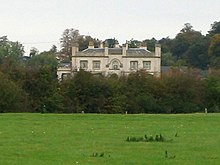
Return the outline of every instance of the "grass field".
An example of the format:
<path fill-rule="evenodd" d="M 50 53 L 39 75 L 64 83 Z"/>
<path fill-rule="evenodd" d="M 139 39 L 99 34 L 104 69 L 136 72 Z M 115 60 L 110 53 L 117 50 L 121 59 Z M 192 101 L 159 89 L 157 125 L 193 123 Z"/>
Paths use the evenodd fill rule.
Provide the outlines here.
<path fill-rule="evenodd" d="M 110 115 L 88 114 L 9 114 L 0 114 L 0 165 L 72 165 L 76 164 L 91 165 L 100 165 L 104 164 L 125 165 L 172 164 L 176 165 L 179 164 L 194 165 L 220 164 L 220 114 L 193 114 L 171 115 Z M 143 137 L 145 134 L 150 135 L 162 134 L 167 139 L 172 139 L 172 141 L 166 142 L 126 142 L 126 137 Z M 165 150 L 168 154 L 168 157 L 165 156 Z"/>

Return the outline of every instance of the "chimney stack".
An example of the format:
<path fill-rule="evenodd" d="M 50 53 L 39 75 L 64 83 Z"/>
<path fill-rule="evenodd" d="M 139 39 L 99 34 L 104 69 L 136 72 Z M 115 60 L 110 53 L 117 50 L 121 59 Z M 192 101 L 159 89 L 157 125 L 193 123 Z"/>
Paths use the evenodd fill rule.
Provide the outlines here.
<path fill-rule="evenodd" d="M 125 47 L 127 51 L 128 49 L 128 41 L 126 41 L 126 46 Z"/>
<path fill-rule="evenodd" d="M 72 47 L 72 56 L 75 56 L 76 54 L 79 50 L 78 44 L 74 44 Z"/>
<path fill-rule="evenodd" d="M 108 45 L 107 41 L 105 42 L 104 55 L 107 56 L 108 56 Z"/>
<path fill-rule="evenodd" d="M 115 44 L 115 48 L 120 48 L 119 43 L 116 39 Z"/>
<path fill-rule="evenodd" d="M 141 49 L 147 50 L 147 44 L 142 42 L 140 48 Z"/>
<path fill-rule="evenodd" d="M 94 42 L 93 41 L 89 41 L 88 49 L 89 48 L 90 49 L 94 49 Z"/>
<path fill-rule="evenodd" d="M 125 56 L 126 56 L 126 52 L 128 49 L 128 44 L 126 40 L 126 44 L 123 44 L 122 51 L 122 55 Z"/>
<path fill-rule="evenodd" d="M 101 40 L 100 44 L 100 48 L 103 48 L 103 42 Z"/>
<path fill-rule="evenodd" d="M 161 45 L 159 44 L 155 44 L 155 56 L 161 57 Z"/>

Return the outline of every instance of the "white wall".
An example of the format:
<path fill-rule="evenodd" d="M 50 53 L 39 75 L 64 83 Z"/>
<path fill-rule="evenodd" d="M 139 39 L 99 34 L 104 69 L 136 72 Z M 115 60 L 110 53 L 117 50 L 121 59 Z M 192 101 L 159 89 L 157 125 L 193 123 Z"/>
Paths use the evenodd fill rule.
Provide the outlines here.
<path fill-rule="evenodd" d="M 108 55 L 110 56 L 96 57 L 73 57 L 72 59 L 72 63 L 73 69 L 77 69 L 78 72 L 80 68 L 80 61 L 83 60 L 87 60 L 88 62 L 88 67 L 87 71 L 96 72 L 103 72 L 103 74 L 114 73 L 118 74 L 121 72 L 132 72 L 132 70 L 130 68 L 130 62 L 133 61 L 138 61 L 138 70 L 143 69 L 143 61 L 151 61 L 151 69 L 146 71 L 153 73 L 157 72 L 160 73 L 160 58 L 156 57 L 155 58 L 153 57 L 147 58 L 149 57 L 141 58 L 137 58 L 131 57 L 133 58 L 124 57 L 124 59 L 122 55 Z M 118 69 L 121 69 L 119 70 L 111 70 L 110 67 L 112 66 L 106 67 L 106 65 L 110 64 L 111 61 L 115 59 L 118 59 L 123 65 L 123 67 Z M 100 61 L 100 70 L 94 70 L 93 67 L 93 61 Z"/>
<path fill-rule="evenodd" d="M 71 68 L 65 68 L 63 67 L 61 68 L 62 67 L 58 68 L 57 73 L 57 77 L 60 81 L 62 79 L 62 75 L 65 74 L 71 74 Z"/>

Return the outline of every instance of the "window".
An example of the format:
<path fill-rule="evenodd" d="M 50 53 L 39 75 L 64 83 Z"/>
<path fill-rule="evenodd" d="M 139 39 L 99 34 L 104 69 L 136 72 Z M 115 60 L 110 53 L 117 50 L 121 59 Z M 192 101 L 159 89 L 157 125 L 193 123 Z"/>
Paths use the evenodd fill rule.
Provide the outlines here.
<path fill-rule="evenodd" d="M 88 69 L 88 61 L 84 60 L 85 61 L 80 61 L 80 69 Z"/>
<path fill-rule="evenodd" d="M 93 69 L 98 70 L 100 69 L 100 61 L 93 61 Z"/>
<path fill-rule="evenodd" d="M 61 75 L 63 81 L 65 79 L 69 77 L 70 77 L 70 73 L 62 73 L 62 77 Z"/>
<path fill-rule="evenodd" d="M 139 69 L 138 68 L 138 61 L 131 61 L 130 64 L 130 69 L 135 70 Z"/>
<path fill-rule="evenodd" d="M 143 68 L 147 70 L 150 70 L 151 68 L 151 61 L 143 61 Z"/>
<path fill-rule="evenodd" d="M 115 61 L 112 62 L 112 69 L 114 70 L 118 70 L 119 68 L 119 62 L 115 60 Z"/>

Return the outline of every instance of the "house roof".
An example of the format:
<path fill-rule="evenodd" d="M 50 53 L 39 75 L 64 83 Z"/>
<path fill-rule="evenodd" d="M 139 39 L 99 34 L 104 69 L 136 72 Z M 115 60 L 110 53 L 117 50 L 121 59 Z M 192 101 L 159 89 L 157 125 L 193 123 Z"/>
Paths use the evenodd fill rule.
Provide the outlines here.
<path fill-rule="evenodd" d="M 127 56 L 152 56 L 153 55 L 152 52 L 149 51 L 144 49 L 138 48 L 131 48 L 127 50 Z"/>
<path fill-rule="evenodd" d="M 111 55 L 122 55 L 122 50 L 123 52 L 122 48 L 109 48 L 108 50 L 108 54 Z"/>
<path fill-rule="evenodd" d="M 81 52 L 77 52 L 76 56 L 104 56 L 105 52 L 105 49 L 103 48 L 88 48 Z M 129 48 L 126 52 L 126 56 L 150 56 L 154 55 L 153 53 L 149 51 L 142 48 Z M 123 53 L 123 48 L 108 48 L 108 55 L 122 55 Z"/>
<path fill-rule="evenodd" d="M 103 56 L 104 54 L 104 48 L 90 48 L 86 49 L 81 52 L 77 52 L 77 56 Z"/>

